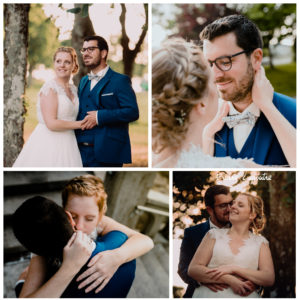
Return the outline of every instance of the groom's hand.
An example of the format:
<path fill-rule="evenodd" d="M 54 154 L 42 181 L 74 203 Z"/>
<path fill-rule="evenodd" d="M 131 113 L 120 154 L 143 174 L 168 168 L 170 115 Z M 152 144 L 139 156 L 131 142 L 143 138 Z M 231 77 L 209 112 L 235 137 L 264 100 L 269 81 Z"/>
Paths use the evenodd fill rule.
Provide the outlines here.
<path fill-rule="evenodd" d="M 90 129 L 96 126 L 97 124 L 97 111 L 89 111 L 83 120 L 81 124 L 81 129 L 83 130 Z"/>

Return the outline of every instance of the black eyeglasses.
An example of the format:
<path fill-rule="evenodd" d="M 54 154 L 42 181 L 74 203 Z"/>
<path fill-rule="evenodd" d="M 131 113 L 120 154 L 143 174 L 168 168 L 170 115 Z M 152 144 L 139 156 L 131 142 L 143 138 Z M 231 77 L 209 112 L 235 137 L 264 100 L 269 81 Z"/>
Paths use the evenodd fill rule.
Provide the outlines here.
<path fill-rule="evenodd" d="M 98 47 L 86 47 L 88 48 L 84 48 L 80 49 L 81 54 L 84 54 L 87 50 L 87 53 L 91 54 L 95 49 L 101 49 Z"/>
<path fill-rule="evenodd" d="M 223 210 L 227 208 L 228 206 L 230 208 L 232 206 L 233 202 L 232 200 L 231 202 L 219 204 L 220 205 L 215 205 L 215 207 L 218 207 Z"/>
<path fill-rule="evenodd" d="M 253 50 L 245 50 L 240 52 L 239 52 L 230 56 L 222 56 L 217 58 L 213 61 L 209 60 L 208 61 L 211 67 L 212 67 L 214 63 L 219 70 L 224 71 L 229 71 L 232 67 L 232 58 L 242 54 L 244 53 L 248 53 L 252 51 Z"/>

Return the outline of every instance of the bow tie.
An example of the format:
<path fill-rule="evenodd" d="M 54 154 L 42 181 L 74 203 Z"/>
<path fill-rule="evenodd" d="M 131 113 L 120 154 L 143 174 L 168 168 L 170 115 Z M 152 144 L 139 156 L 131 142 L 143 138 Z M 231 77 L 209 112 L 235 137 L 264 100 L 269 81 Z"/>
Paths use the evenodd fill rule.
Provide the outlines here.
<path fill-rule="evenodd" d="M 255 122 L 256 122 L 257 118 L 254 114 L 248 111 L 248 112 L 242 114 L 234 115 L 230 115 L 226 117 L 223 117 L 222 119 L 227 125 L 230 129 L 240 124 L 247 124 L 251 126 L 254 126 Z"/>
<path fill-rule="evenodd" d="M 88 77 L 89 80 L 93 80 L 93 79 L 97 81 L 99 81 L 102 77 L 96 74 L 97 75 L 91 74 L 89 72 Z"/>

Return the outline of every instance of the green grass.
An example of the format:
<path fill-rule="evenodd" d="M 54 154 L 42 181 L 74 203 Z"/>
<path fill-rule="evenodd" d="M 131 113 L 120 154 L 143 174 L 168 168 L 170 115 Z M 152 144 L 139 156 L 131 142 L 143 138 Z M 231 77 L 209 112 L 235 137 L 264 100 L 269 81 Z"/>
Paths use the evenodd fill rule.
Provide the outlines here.
<path fill-rule="evenodd" d="M 142 92 L 136 94 L 139 108 L 140 116 L 139 120 L 130 124 L 130 133 L 132 149 L 133 164 L 129 166 L 148 166 L 148 100 L 148 92 Z M 25 93 L 26 105 L 27 111 L 25 116 L 24 135 L 24 139 L 27 140 L 31 133 L 34 129 L 38 122 L 37 118 L 36 109 L 37 96 L 40 89 L 43 83 L 42 81 L 33 80 L 31 86 L 27 88 Z"/>
<path fill-rule="evenodd" d="M 291 63 L 291 64 L 275 66 L 275 70 L 271 70 L 270 67 L 265 67 L 266 73 L 267 78 L 269 79 L 273 86 L 275 91 L 289 96 L 295 98 L 296 98 L 296 63 Z"/>

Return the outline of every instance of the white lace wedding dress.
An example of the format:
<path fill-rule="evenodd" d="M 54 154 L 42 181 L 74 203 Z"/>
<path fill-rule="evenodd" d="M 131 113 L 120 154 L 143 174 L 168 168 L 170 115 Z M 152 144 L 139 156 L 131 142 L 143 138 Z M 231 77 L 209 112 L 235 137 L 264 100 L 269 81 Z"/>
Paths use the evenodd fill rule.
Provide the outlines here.
<path fill-rule="evenodd" d="M 168 167 L 183 168 L 224 168 L 222 167 L 229 168 L 243 168 L 248 167 L 244 162 L 252 163 L 252 160 L 242 159 L 236 159 L 229 157 L 215 157 L 208 155 L 204 154 L 202 150 L 199 146 L 190 145 L 189 150 L 183 150 L 179 153 L 175 153 L 164 160 L 154 164 L 153 167 L 160 168 Z M 153 153 L 152 156 L 154 162 L 158 155 Z"/>
<path fill-rule="evenodd" d="M 212 257 L 208 265 L 209 268 L 215 268 L 219 266 L 226 265 L 234 265 L 250 269 L 257 270 L 258 268 L 259 254 L 262 243 L 268 244 L 268 241 L 262 236 L 256 235 L 250 232 L 249 233 L 249 238 L 244 241 L 244 245 L 240 247 L 239 251 L 236 255 L 232 251 L 229 244 L 230 238 L 228 234 L 229 227 L 224 229 L 212 229 L 206 234 L 210 234 L 212 238 L 216 240 L 213 251 Z M 233 291 L 230 287 L 222 291 L 214 292 L 202 284 L 200 287 L 196 288 L 192 298 L 242 298 L 238 295 L 233 292 Z M 255 291 L 246 297 L 252 298 L 256 298 L 260 297 L 256 291 Z"/>
<path fill-rule="evenodd" d="M 38 124 L 25 144 L 13 166 L 14 167 L 82 167 L 82 162 L 75 135 L 74 130 L 53 131 L 48 129 L 43 118 L 40 105 L 40 94 L 47 95 L 51 89 L 55 91 L 58 97 L 57 119 L 69 121 L 75 121 L 77 117 L 79 106 L 79 102 L 77 94 L 77 90 L 75 86 L 71 84 L 71 90 L 74 97 L 73 101 L 67 97 L 64 89 L 53 79 L 44 84 L 38 94 L 37 109 Z"/>

